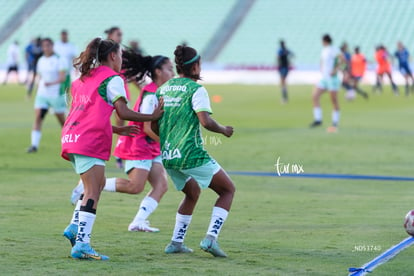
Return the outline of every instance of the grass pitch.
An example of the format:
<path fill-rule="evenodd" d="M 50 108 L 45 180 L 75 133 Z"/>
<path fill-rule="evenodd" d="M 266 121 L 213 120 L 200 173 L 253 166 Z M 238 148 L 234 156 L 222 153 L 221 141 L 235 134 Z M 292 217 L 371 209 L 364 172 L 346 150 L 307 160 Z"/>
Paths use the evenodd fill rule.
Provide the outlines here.
<path fill-rule="evenodd" d="M 226 259 L 217 259 L 198 249 L 198 243 L 205 234 L 215 196 L 211 190 L 203 191 L 185 242 L 196 251 L 192 255 L 167 255 L 162 252 L 171 237 L 177 207 L 182 195 L 171 186 L 154 214 L 150 217 L 152 225 L 161 229 L 160 233 L 129 233 L 126 228 L 133 217 L 144 194 L 136 196 L 103 192 L 91 243 L 99 251 L 112 257 L 108 263 L 71 260 L 69 243 L 61 235 L 71 217 L 73 208 L 69 202 L 70 192 L 79 179 L 68 162 L 60 158 L 60 128 L 55 118 L 49 114 L 44 123 L 43 136 L 38 153 L 29 155 L 25 151 L 30 142 L 30 134 L 33 117 L 33 100 L 25 100 L 24 86 L 8 85 L 0 88 L 0 275 L 253 275 L 346 275 L 348 267 L 362 265 L 407 236 L 402 226 L 404 214 L 413 207 L 414 186 L 412 182 L 232 176 L 237 188 L 233 207 L 220 236 L 220 244 L 230 257 Z M 300 164 L 306 173 L 329 173 L 413 176 L 412 151 L 414 131 L 412 127 L 414 97 L 394 97 L 389 89 L 381 95 L 371 95 L 369 102 L 359 98 L 353 103 L 345 102 L 341 91 L 341 120 L 339 134 L 328 134 L 325 129 L 330 123 L 331 106 L 326 95 L 322 102 L 324 113 L 324 127 L 317 129 L 307 128 L 312 119 L 311 86 L 291 86 L 289 104 L 281 106 L 279 90 L 272 86 L 207 85 L 209 94 L 222 96 L 221 103 L 212 103 L 214 116 L 218 121 L 235 127 L 235 135 L 229 139 L 213 133 L 204 132 L 206 148 L 227 171 L 253 171 L 274 172 L 277 158 L 285 164 Z M 374 275 L 412 275 L 414 271 L 412 264 L 414 249 L 410 247 L 388 263 L 376 269 Z M 116 169 L 112 159 L 107 165 L 106 176 L 124 177 L 123 171 Z"/>

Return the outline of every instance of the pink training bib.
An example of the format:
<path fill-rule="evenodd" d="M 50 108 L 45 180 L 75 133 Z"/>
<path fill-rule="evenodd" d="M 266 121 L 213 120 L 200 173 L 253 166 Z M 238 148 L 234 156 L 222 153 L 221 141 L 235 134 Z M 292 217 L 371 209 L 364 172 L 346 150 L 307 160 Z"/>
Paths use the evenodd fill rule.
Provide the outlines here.
<path fill-rule="evenodd" d="M 68 154 L 71 153 L 84 155 L 109 161 L 112 142 L 112 127 L 110 119 L 114 107 L 107 103 L 99 94 L 99 87 L 103 81 L 112 76 L 119 74 L 107 66 L 100 66 L 95 69 L 93 69 L 90 76 L 85 77 L 83 81 L 79 79 L 73 82 L 71 90 L 72 102 L 70 112 L 63 127 L 61 140 L 62 148 L 61 156 L 65 159 L 69 160 Z"/>
<path fill-rule="evenodd" d="M 160 144 L 147 136 L 143 130 L 144 128 L 144 122 L 134 122 L 130 121 L 127 125 L 137 125 L 140 131 L 139 134 L 134 137 L 124 136 L 120 136 L 114 151 L 114 156 L 118 157 L 125 160 L 151 160 L 160 155 Z M 152 82 L 144 87 L 141 91 L 135 104 L 133 110 L 139 112 L 140 107 L 143 97 L 144 93 L 148 92 L 151 93 L 155 93 L 158 87 Z"/>

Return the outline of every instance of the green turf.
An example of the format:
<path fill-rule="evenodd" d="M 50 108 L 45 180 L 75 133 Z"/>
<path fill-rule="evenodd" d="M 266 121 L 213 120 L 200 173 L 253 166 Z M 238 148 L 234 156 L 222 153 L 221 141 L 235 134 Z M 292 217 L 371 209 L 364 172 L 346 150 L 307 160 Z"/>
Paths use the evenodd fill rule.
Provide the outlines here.
<path fill-rule="evenodd" d="M 0 86 L 0 275 L 272 275 L 346 275 L 348 267 L 362 265 L 406 237 L 402 224 L 405 213 L 414 206 L 412 202 L 414 187 L 412 182 L 320 179 L 232 176 L 237 188 L 233 208 L 220 236 L 221 247 L 229 254 L 229 259 L 217 259 L 197 249 L 199 242 L 205 233 L 215 196 L 210 190 L 202 194 L 185 242 L 196 251 L 190 255 L 167 255 L 162 252 L 171 236 L 177 206 L 182 197 L 172 186 L 151 218 L 151 224 L 161 229 L 160 234 L 128 233 L 127 227 L 144 195 L 136 196 L 103 192 L 94 229 L 93 245 L 99 251 L 112 257 L 109 262 L 83 262 L 70 259 L 70 244 L 60 235 L 70 219 L 73 208 L 69 202 L 70 192 L 78 179 L 69 162 L 60 158 L 60 129 L 55 118 L 49 115 L 44 124 L 42 143 L 38 153 L 29 155 L 25 151 L 30 141 L 30 130 L 33 118 L 32 102 L 25 99 L 24 88 L 16 85 Z M 412 176 L 412 155 L 413 135 L 412 122 L 414 97 L 394 97 L 387 88 L 382 95 L 372 95 L 369 102 L 359 98 L 353 103 L 345 102 L 341 93 L 342 116 L 339 134 L 326 134 L 326 128 L 330 122 L 331 107 L 327 97 L 323 99 L 324 127 L 310 130 L 307 125 L 312 121 L 310 97 L 312 86 L 295 86 L 290 88 L 290 104 L 280 105 L 279 90 L 273 86 L 207 85 L 210 95 L 222 95 L 222 103 L 213 103 L 214 118 L 222 123 L 235 126 L 235 135 L 229 139 L 216 134 L 204 132 L 206 147 L 226 170 L 275 172 L 274 164 L 279 156 L 281 162 L 302 165 L 306 173 L 331 173 Z M 401 253 L 398 257 L 375 270 L 374 275 L 413 275 L 414 247 Z M 107 166 L 107 176 L 123 176 L 111 160 Z"/>

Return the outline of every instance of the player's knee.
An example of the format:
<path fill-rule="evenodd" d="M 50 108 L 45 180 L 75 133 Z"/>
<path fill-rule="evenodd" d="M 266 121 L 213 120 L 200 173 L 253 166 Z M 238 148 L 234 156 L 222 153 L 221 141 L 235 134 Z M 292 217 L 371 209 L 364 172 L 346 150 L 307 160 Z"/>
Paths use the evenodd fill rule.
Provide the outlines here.
<path fill-rule="evenodd" d="M 131 182 L 130 188 L 129 191 L 130 194 L 140 194 L 144 189 L 144 185 L 140 184 L 142 183 L 135 182 Z"/>
<path fill-rule="evenodd" d="M 185 194 L 187 199 L 193 201 L 197 201 L 200 195 L 201 191 L 200 189 L 191 189 L 190 191 L 186 191 Z"/>
<path fill-rule="evenodd" d="M 154 190 L 158 190 L 160 193 L 165 194 L 168 190 L 168 185 L 167 181 L 160 181 L 158 182 L 153 184 L 155 184 L 154 186 Z"/>
<path fill-rule="evenodd" d="M 41 109 L 40 112 L 40 119 L 43 120 L 48 112 L 48 109 Z"/>

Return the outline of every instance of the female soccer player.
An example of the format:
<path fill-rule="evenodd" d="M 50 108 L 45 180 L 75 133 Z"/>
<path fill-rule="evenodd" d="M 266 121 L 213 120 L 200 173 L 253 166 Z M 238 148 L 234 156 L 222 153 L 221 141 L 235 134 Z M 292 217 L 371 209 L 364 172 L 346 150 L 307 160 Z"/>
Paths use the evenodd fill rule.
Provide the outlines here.
<path fill-rule="evenodd" d="M 107 39 L 110 39 L 120 44 L 122 42 L 122 38 L 123 34 L 120 28 L 116 26 L 114 26 L 110 28 L 106 30 L 105 29 L 105 34 L 107 34 Z"/>
<path fill-rule="evenodd" d="M 321 68 L 322 78 L 315 89 L 313 95 L 313 110 L 314 120 L 310 127 L 316 127 L 322 125 L 322 110 L 320 106 L 320 98 L 323 93 L 327 91 L 330 91 L 331 101 L 333 106 L 332 117 L 332 126 L 327 129 L 328 132 L 336 132 L 339 121 L 340 114 L 339 105 L 337 94 L 340 86 L 340 81 L 338 76 L 338 72 L 340 64 L 340 58 L 338 49 L 332 45 L 332 40 L 329 34 L 325 34 L 322 38 L 323 49 L 321 53 Z"/>
<path fill-rule="evenodd" d="M 37 73 L 40 77 L 34 106 L 35 110 L 35 119 L 32 132 L 31 133 L 31 145 L 27 150 L 28 153 L 33 153 L 37 152 L 41 138 L 41 129 L 43 120 L 49 109 L 49 108 L 53 108 L 55 114 L 62 127 L 65 121 L 66 104 L 64 92 L 60 90 L 61 83 L 65 81 L 67 67 L 64 60 L 60 58 L 54 53 L 53 46 L 53 42 L 50 38 L 46 38 L 41 41 L 43 55 L 39 60 L 37 64 Z"/>
<path fill-rule="evenodd" d="M 62 158 L 71 161 L 76 171 L 80 176 L 85 190 L 79 212 L 75 212 L 74 216 L 78 221 L 76 240 L 71 252 L 71 256 L 76 259 L 107 260 L 107 256 L 98 253 L 90 246 L 90 240 L 100 194 L 105 184 L 105 177 L 104 172 L 105 160 L 109 160 L 112 142 L 112 130 L 110 117 L 114 109 L 121 119 L 135 121 L 148 121 L 157 119 L 161 116 L 163 104 L 162 100 L 151 115 L 134 112 L 127 107 L 126 95 L 122 79 L 119 75 L 122 63 L 122 52 L 119 44 L 111 40 L 104 40 L 97 38 L 89 43 L 86 49 L 75 61 L 74 66 L 80 69 L 81 78 L 73 82 L 71 91 L 72 97 L 71 110 L 62 131 Z M 125 73 L 128 77 L 136 75 L 139 80 L 147 73 L 148 58 L 139 57 L 131 70 L 128 67 Z"/>
<path fill-rule="evenodd" d="M 376 48 L 375 57 L 377 64 L 377 72 L 376 70 L 377 76 L 376 84 L 374 87 L 374 91 L 378 89 L 381 93 L 382 92 L 382 88 L 383 74 L 387 75 L 390 81 L 393 91 L 395 95 L 399 95 L 398 87 L 397 86 L 394 82 L 392 77 L 390 56 L 385 46 L 381 45 Z"/>
<path fill-rule="evenodd" d="M 291 51 L 286 48 L 285 43 L 282 39 L 280 42 L 280 47 L 277 53 L 277 64 L 280 77 L 282 92 L 282 103 L 287 103 L 288 101 L 288 94 L 286 80 L 288 74 L 290 69 L 290 60 L 293 55 Z"/>
<path fill-rule="evenodd" d="M 408 96 L 409 94 L 409 79 L 411 79 L 411 84 L 412 90 L 414 87 L 414 79 L 410 66 L 410 55 L 408 51 L 402 42 L 398 42 L 397 45 L 397 50 L 394 55 L 397 59 L 399 64 L 399 69 L 405 80 L 405 95 Z"/>
<path fill-rule="evenodd" d="M 346 42 L 345 42 L 341 45 L 340 50 L 340 64 L 341 64 L 340 68 L 342 72 L 342 86 L 345 88 L 346 92 L 346 98 L 349 100 L 353 100 L 355 97 L 355 90 L 353 89 L 351 75 L 351 54 L 349 53 L 348 46 Z"/>
<path fill-rule="evenodd" d="M 365 56 L 360 52 L 360 48 L 355 46 L 354 53 L 351 58 L 351 69 L 352 85 L 355 91 L 366 99 L 368 99 L 368 94 L 359 87 L 359 83 L 365 74 L 367 61 L 366 60 Z"/>
<path fill-rule="evenodd" d="M 208 130 L 230 137 L 233 133 L 233 127 L 220 125 L 210 117 L 211 109 L 208 95 L 206 89 L 196 81 L 200 79 L 200 57 L 194 48 L 178 45 L 174 53 L 177 72 L 181 78 L 171 79 L 157 90 L 157 97 L 165 98 L 165 111 L 163 116 L 158 122 L 163 163 L 176 188 L 184 193 L 184 198 L 179 207 L 176 216 L 176 221 L 172 239 L 165 249 L 165 253 L 188 253 L 194 251 L 183 244 L 187 230 L 192 218 L 192 214 L 199 197 L 201 188 L 210 188 L 218 194 L 218 198 L 214 207 L 206 236 L 200 243 L 200 248 L 217 257 L 223 257 L 227 256 L 220 248 L 217 242 L 217 238 L 230 210 L 235 190 L 235 186 L 227 174 L 213 158 L 204 150 L 200 129 L 200 124 Z"/>
<path fill-rule="evenodd" d="M 118 140 L 114 153 L 125 161 L 125 171 L 128 175 L 129 179 L 117 178 L 107 178 L 104 190 L 112 192 L 117 192 L 133 194 L 137 194 L 142 192 L 147 180 L 151 183 L 152 189 L 142 201 L 134 220 L 129 224 L 128 231 L 159 232 L 158 228 L 151 227 L 147 219 L 152 212 L 157 208 L 158 204 L 168 188 L 166 173 L 161 161 L 159 138 L 152 130 L 150 122 L 129 122 L 129 126 L 135 126 L 142 131 L 134 137 L 126 136 L 121 136 Z M 162 56 L 156 56 L 152 58 L 150 66 L 150 76 L 154 82 L 147 85 L 142 89 L 134 106 L 133 110 L 145 114 L 151 114 L 155 107 L 152 95 L 156 92 L 157 88 L 174 76 L 173 66 L 169 58 Z M 74 199 L 78 200 L 83 192 L 83 184 L 81 181 L 78 186 L 74 189 L 71 201 L 75 204 Z M 131 51 L 125 51 L 123 55 L 125 60 L 131 63 L 135 62 L 134 58 L 137 54 Z M 124 63 L 123 66 L 132 67 L 134 64 L 129 65 Z M 74 209 L 79 209 L 80 200 L 77 207 Z M 73 226 L 68 226 L 69 230 Z"/>
<path fill-rule="evenodd" d="M 115 26 L 114 26 L 110 28 L 106 30 L 105 29 L 105 34 L 107 34 L 107 39 L 111 39 L 117 43 L 121 44 L 123 35 L 122 31 L 119 27 Z M 122 73 L 121 76 L 123 78 L 125 85 L 126 96 L 128 101 L 130 100 L 130 93 L 128 85 L 128 82 L 127 77 L 126 79 Z M 115 125 L 118 127 L 122 127 L 125 123 L 116 113 L 115 115 Z M 123 163 L 122 159 L 115 155 L 116 165 L 118 168 L 122 169 L 123 167 Z"/>

